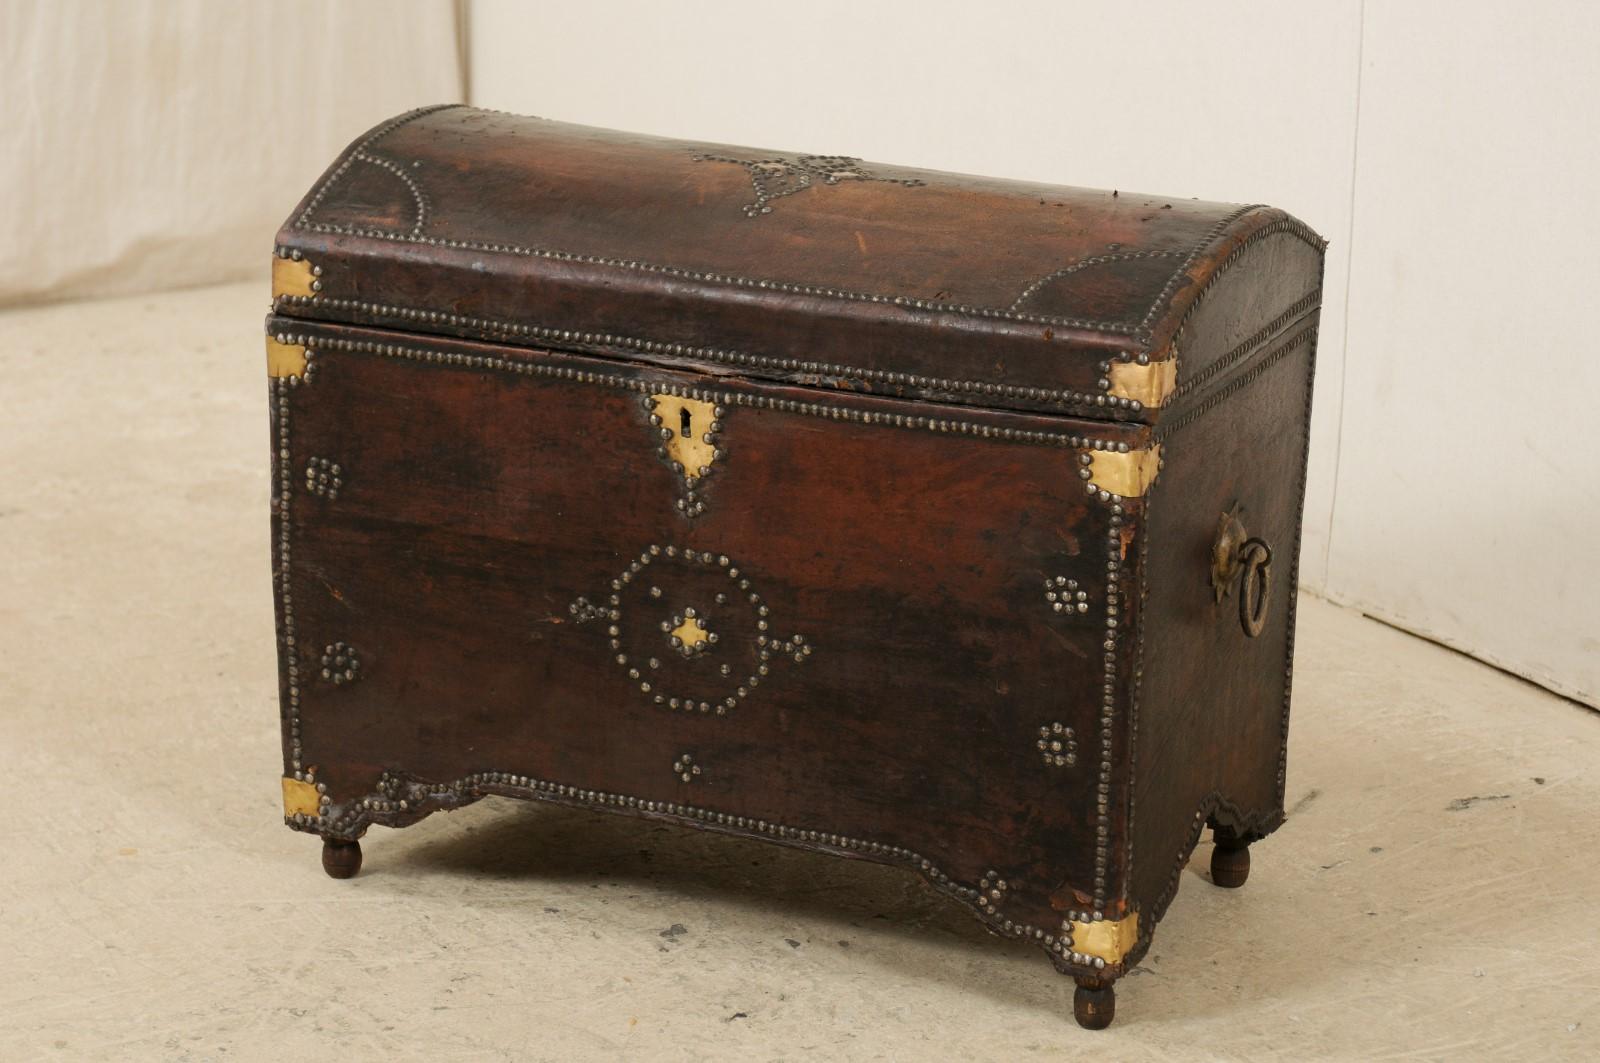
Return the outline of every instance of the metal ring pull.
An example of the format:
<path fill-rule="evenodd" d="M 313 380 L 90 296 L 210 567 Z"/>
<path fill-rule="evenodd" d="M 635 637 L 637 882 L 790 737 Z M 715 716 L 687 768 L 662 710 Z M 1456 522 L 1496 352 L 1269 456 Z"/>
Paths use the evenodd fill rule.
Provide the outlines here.
<path fill-rule="evenodd" d="M 1221 517 L 1212 553 L 1211 578 L 1215 599 L 1219 603 L 1230 594 L 1236 576 L 1240 583 L 1239 619 L 1245 635 L 1252 638 L 1259 636 L 1264 629 L 1270 605 L 1272 550 L 1262 538 L 1248 536 L 1240 519 L 1239 508 L 1235 507 Z"/>
<path fill-rule="evenodd" d="M 1239 563 L 1243 569 L 1240 593 L 1240 621 L 1245 634 L 1252 638 L 1259 636 L 1264 629 L 1270 598 L 1271 563 L 1272 553 L 1266 543 L 1257 538 L 1251 538 L 1241 548 Z"/>

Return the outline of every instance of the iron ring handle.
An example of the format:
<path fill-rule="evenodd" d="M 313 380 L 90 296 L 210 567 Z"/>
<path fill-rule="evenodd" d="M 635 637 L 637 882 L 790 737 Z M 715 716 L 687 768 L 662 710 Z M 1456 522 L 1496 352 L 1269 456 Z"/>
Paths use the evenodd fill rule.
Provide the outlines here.
<path fill-rule="evenodd" d="M 1242 522 L 1240 508 L 1236 505 L 1221 517 L 1211 555 L 1211 582 L 1217 604 L 1232 592 L 1235 581 L 1239 586 L 1239 620 L 1246 636 L 1254 639 L 1264 631 L 1270 606 L 1272 549 L 1263 539 L 1249 535 Z"/>
<path fill-rule="evenodd" d="M 1246 636 L 1252 638 L 1258 637 L 1264 630 L 1270 601 L 1272 551 L 1262 539 L 1252 538 L 1245 542 L 1240 551 L 1239 564 L 1243 571 L 1241 578 L 1239 609 L 1240 622 Z"/>

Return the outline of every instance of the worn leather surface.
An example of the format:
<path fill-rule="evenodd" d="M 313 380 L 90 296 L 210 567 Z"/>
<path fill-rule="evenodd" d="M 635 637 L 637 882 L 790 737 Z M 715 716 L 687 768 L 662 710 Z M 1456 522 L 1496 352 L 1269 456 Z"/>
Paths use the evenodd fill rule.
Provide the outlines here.
<path fill-rule="evenodd" d="M 419 111 L 384 123 L 350 147 L 298 206 L 278 236 L 279 247 L 299 252 L 322 269 L 316 297 L 279 302 L 286 315 L 593 352 L 796 383 L 985 405 L 1151 420 L 1155 414 L 1107 398 L 1104 363 L 1110 358 L 1171 357 L 1171 342 L 1198 295 L 1240 247 L 1271 234 L 1320 254 L 1320 240 L 1282 211 L 1176 198 L 1042 185 L 895 167 L 846 159 L 663 139 L 458 107 Z"/>

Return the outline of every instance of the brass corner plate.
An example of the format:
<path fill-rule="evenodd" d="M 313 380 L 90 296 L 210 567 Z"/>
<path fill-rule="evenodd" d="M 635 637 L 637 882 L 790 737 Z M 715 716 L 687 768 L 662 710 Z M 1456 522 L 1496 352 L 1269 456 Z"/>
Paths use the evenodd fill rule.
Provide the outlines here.
<path fill-rule="evenodd" d="M 274 255 L 271 268 L 272 296 L 274 300 L 287 296 L 313 298 L 317 293 L 315 268 L 308 260 Z"/>
<path fill-rule="evenodd" d="M 1123 497 L 1141 497 L 1156 480 L 1160 466 L 1160 445 L 1154 444 L 1147 448 L 1127 451 L 1089 451 L 1090 484 L 1102 490 Z"/>
<path fill-rule="evenodd" d="M 1114 362 L 1108 371 L 1109 391 L 1110 396 L 1137 401 L 1147 408 L 1158 408 L 1164 404 L 1175 388 L 1178 363 L 1175 357 L 1170 355 L 1163 359 L 1142 364 L 1135 362 Z"/>
<path fill-rule="evenodd" d="M 684 477 L 691 482 L 699 478 L 702 469 L 709 469 L 716 457 L 714 445 L 706 441 L 705 437 L 711 430 L 715 407 L 710 402 L 664 394 L 651 395 L 654 415 L 659 416 L 664 448 L 669 459 L 682 467 Z"/>
<path fill-rule="evenodd" d="M 303 345 L 280 342 L 274 337 L 269 335 L 266 340 L 267 366 L 269 378 L 297 378 L 303 375 L 307 366 L 306 349 Z"/>
<path fill-rule="evenodd" d="M 1120 963 L 1122 959 L 1136 945 L 1138 938 L 1138 914 L 1135 910 L 1120 920 L 1103 919 L 1090 921 L 1072 920 L 1070 926 L 1073 944 L 1072 948 L 1075 952 L 1102 959 L 1108 964 Z"/>
<path fill-rule="evenodd" d="M 285 817 L 299 814 L 307 816 L 317 816 L 320 812 L 320 795 L 313 783 L 288 777 L 282 777 L 283 804 Z"/>

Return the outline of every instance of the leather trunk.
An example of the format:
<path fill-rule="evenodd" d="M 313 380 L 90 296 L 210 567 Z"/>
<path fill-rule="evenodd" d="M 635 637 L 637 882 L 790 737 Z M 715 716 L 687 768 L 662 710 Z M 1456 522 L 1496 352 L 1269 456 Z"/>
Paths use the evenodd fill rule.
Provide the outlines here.
<path fill-rule="evenodd" d="M 1279 210 L 959 176 L 818 156 L 657 139 L 451 106 L 403 114 L 360 138 L 301 201 L 277 237 L 268 348 L 286 822 L 325 838 L 329 872 L 353 874 L 361 834 L 493 795 L 584 805 L 909 867 L 1002 935 L 1033 941 L 1079 983 L 1079 1020 L 1109 1022 L 1111 983 L 1142 956 L 1205 824 L 1218 828 L 1222 884 L 1282 817 L 1297 559 L 1323 241 Z"/>

